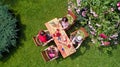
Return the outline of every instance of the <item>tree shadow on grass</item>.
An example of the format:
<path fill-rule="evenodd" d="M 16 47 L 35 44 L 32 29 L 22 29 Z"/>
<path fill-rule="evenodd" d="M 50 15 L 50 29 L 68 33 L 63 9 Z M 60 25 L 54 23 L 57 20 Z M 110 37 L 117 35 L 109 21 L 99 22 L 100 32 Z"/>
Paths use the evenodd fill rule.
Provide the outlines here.
<path fill-rule="evenodd" d="M 71 25 L 71 26 L 67 31 L 66 29 L 66 33 L 67 33 L 69 37 L 70 33 L 71 33 L 79 29 L 81 28 L 79 27 L 82 27 L 80 23 L 78 22 L 80 21 L 74 21 L 75 23 Z"/>
<path fill-rule="evenodd" d="M 17 17 L 19 21 L 17 25 L 18 25 L 18 30 L 19 28 L 18 34 L 19 40 L 17 41 L 22 40 L 26 40 L 26 37 L 24 32 L 26 29 L 26 25 L 23 25 L 21 22 L 20 15 L 17 16 Z"/>
<path fill-rule="evenodd" d="M 81 49 L 77 49 L 75 53 L 70 56 L 71 59 L 73 60 L 83 54 L 82 53 L 80 50 Z"/>
<path fill-rule="evenodd" d="M 118 41 L 118 44 L 120 44 L 120 31 L 118 34 L 118 39 L 117 37 Z"/>
<path fill-rule="evenodd" d="M 8 4 L 7 5 L 15 6 L 17 4 L 18 0 L 1 0 L 1 3 L 0 4 L 4 5 Z"/>
<path fill-rule="evenodd" d="M 62 56 L 59 51 L 59 56 L 56 60 L 57 64 L 58 63 L 62 62 L 64 58 Z"/>
<path fill-rule="evenodd" d="M 16 46 L 12 46 L 8 47 L 9 51 L 9 52 L 10 53 L 6 52 L 1 53 L 3 54 L 3 58 L 1 59 L 0 60 L 1 61 L 4 63 L 5 62 L 11 57 L 12 57 L 15 52 L 16 52 L 19 47 L 23 45 L 22 40 L 26 40 L 26 37 L 24 31 L 26 30 L 26 26 L 21 23 L 20 15 L 16 15 L 16 17 L 13 13 L 14 18 L 15 16 L 18 21 L 17 24 L 18 33 L 17 31 L 17 37 L 19 37 L 15 40 L 17 40 L 17 45 Z M 15 11 L 10 11 L 13 12 Z"/>

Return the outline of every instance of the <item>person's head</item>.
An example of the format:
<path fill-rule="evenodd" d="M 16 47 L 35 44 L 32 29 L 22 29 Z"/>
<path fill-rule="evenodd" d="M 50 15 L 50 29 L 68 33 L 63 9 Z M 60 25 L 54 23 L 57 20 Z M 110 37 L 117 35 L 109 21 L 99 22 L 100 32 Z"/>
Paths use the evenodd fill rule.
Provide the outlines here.
<path fill-rule="evenodd" d="M 62 21 L 67 22 L 68 22 L 68 18 L 67 17 L 63 17 L 62 20 Z"/>
<path fill-rule="evenodd" d="M 77 40 L 81 41 L 82 39 L 82 37 L 81 36 L 77 36 Z"/>
<path fill-rule="evenodd" d="M 57 29 L 55 30 L 59 31 L 61 30 Z"/>
<path fill-rule="evenodd" d="M 82 8 L 81 11 L 81 13 L 85 11 L 86 13 L 87 9 L 88 8 Z"/>
<path fill-rule="evenodd" d="M 45 33 L 42 29 L 39 33 L 41 35 L 45 35 Z"/>

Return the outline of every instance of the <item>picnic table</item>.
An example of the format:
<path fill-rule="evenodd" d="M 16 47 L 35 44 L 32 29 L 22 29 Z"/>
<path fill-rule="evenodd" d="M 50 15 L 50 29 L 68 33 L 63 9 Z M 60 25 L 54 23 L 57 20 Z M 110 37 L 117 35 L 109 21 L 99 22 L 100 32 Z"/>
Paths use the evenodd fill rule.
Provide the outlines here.
<path fill-rule="evenodd" d="M 56 18 L 46 23 L 45 24 L 48 30 L 52 36 L 54 41 L 55 41 L 56 44 L 58 49 L 63 57 L 64 58 L 65 58 L 70 55 L 76 52 L 76 50 L 73 45 L 69 38 L 68 37 L 66 33 L 59 22 L 60 21 Z"/>

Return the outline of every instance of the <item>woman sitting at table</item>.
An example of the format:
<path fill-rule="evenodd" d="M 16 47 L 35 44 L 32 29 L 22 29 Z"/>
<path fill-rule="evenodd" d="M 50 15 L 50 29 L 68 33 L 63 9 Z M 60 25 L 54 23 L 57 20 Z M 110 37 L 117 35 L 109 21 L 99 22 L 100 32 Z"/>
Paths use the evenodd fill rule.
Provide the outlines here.
<path fill-rule="evenodd" d="M 48 51 L 48 55 L 51 59 L 55 57 L 58 57 L 58 49 L 56 47 L 52 46 L 51 46 L 46 50 Z"/>
<path fill-rule="evenodd" d="M 44 43 L 51 39 L 52 37 L 47 33 L 42 30 L 41 30 L 38 35 L 38 38 L 40 42 Z"/>
<path fill-rule="evenodd" d="M 68 18 L 67 17 L 63 17 L 61 23 L 61 24 L 63 28 L 63 29 L 67 29 L 69 26 Z"/>
<path fill-rule="evenodd" d="M 71 38 L 69 39 L 71 39 L 73 44 L 76 50 L 77 49 L 78 49 L 83 41 L 83 37 L 81 36 L 75 36 Z"/>
<path fill-rule="evenodd" d="M 74 44 L 78 44 L 81 43 L 83 39 L 82 36 L 75 36 L 72 40 L 73 45 Z"/>

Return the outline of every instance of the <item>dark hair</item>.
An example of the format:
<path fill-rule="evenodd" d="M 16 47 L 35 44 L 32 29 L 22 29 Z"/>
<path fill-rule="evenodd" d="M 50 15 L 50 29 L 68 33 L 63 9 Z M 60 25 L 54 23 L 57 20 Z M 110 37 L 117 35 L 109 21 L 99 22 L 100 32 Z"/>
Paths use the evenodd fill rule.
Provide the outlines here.
<path fill-rule="evenodd" d="M 62 20 L 63 21 L 68 22 L 68 18 L 67 17 L 63 17 Z"/>
<path fill-rule="evenodd" d="M 41 35 L 45 35 L 45 33 L 42 29 L 39 33 Z"/>
<path fill-rule="evenodd" d="M 81 10 L 81 14 L 83 11 L 87 11 L 87 8 L 82 8 Z"/>

